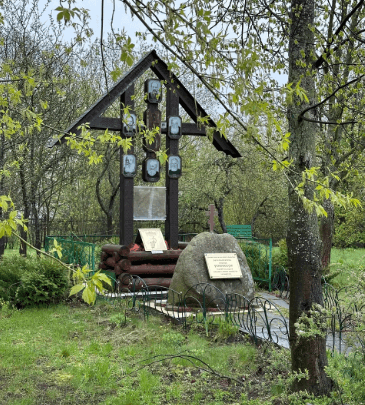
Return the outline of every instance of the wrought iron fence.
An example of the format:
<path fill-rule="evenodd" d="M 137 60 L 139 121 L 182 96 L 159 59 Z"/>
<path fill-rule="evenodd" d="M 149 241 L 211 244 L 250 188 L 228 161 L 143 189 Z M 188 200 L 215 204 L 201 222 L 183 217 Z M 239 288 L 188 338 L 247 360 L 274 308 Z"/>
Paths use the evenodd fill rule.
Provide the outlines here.
<path fill-rule="evenodd" d="M 225 294 L 213 285 L 204 283 L 198 284 L 184 294 L 178 292 L 171 289 L 158 286 L 147 286 L 143 279 L 138 276 L 129 275 L 129 285 L 120 286 L 118 279 L 113 278 L 113 287 L 107 294 L 103 295 L 98 294 L 98 300 L 124 300 L 126 308 L 136 311 L 143 311 L 144 316 L 148 317 L 152 312 L 157 311 L 171 318 L 187 327 L 194 323 L 200 323 L 208 329 L 211 326 L 218 325 L 223 321 L 236 325 L 240 331 L 249 335 L 256 341 L 268 341 L 289 349 L 289 322 L 287 318 L 288 314 L 283 312 L 283 308 L 271 300 L 261 297 L 256 297 L 250 300 L 239 294 Z M 324 287 L 324 306 L 331 311 L 328 324 L 327 347 L 333 351 L 346 353 L 350 350 L 356 349 L 365 354 L 365 340 L 364 325 L 365 305 L 364 301 L 348 300 L 349 294 L 352 298 L 356 297 L 356 288 L 348 287 L 337 290 L 327 283 Z M 353 346 L 349 346 L 349 340 Z M 213 295 L 215 299 L 209 298 Z"/>
<path fill-rule="evenodd" d="M 126 303 L 125 307 L 137 311 L 143 311 L 144 316 L 148 317 L 152 312 L 157 311 L 171 318 L 187 327 L 194 323 L 202 323 L 207 329 L 224 321 L 236 325 L 241 331 L 252 337 L 255 341 L 260 340 L 270 341 L 281 346 L 288 347 L 288 322 L 280 307 L 267 299 L 258 297 L 250 300 L 239 294 L 226 294 L 213 285 L 204 283 L 198 284 L 184 294 L 178 292 L 171 289 L 158 286 L 147 286 L 143 279 L 138 276 L 129 275 L 129 285 L 121 287 L 117 279 L 113 278 L 113 290 L 104 295 L 98 294 L 98 300 L 105 300 L 112 301 L 116 299 L 123 299 Z M 214 299 L 210 298 L 213 294 Z"/>
<path fill-rule="evenodd" d="M 91 270 L 95 270 L 95 244 L 85 242 L 77 240 L 71 239 L 66 239 L 59 237 L 53 237 L 47 236 L 45 242 L 45 251 L 48 252 L 53 248 L 53 242 L 55 239 L 62 249 L 62 256 L 61 260 L 65 263 L 69 264 L 73 264 L 82 266 L 87 265 Z M 54 255 L 57 257 L 57 253 L 55 251 Z"/>
<path fill-rule="evenodd" d="M 348 286 L 337 289 L 328 283 L 323 284 L 324 306 L 330 313 L 329 326 L 329 332 L 332 343 L 332 350 L 336 349 L 340 352 L 347 352 L 351 346 L 354 346 L 365 354 L 365 303 L 363 300 L 363 295 L 357 286 Z"/>

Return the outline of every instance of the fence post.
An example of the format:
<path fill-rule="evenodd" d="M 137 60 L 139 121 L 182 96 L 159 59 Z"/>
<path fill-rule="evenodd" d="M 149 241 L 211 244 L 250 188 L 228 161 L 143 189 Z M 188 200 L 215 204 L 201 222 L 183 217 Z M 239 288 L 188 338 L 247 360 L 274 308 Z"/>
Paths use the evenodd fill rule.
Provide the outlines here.
<path fill-rule="evenodd" d="M 92 248 L 92 269 L 94 272 L 95 268 L 95 246 L 93 243 Z"/>

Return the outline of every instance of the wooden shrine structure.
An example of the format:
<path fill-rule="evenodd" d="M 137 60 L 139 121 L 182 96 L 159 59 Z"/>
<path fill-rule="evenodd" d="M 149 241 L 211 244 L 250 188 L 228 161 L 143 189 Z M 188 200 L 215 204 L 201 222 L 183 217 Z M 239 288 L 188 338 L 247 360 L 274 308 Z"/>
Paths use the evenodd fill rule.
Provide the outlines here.
<path fill-rule="evenodd" d="M 90 129 L 101 130 L 119 131 L 122 137 L 133 137 L 138 129 L 135 124 L 134 101 L 134 83 L 145 72 L 150 68 L 156 77 L 146 80 L 145 87 L 147 108 L 144 114 L 144 123 L 148 129 L 160 128 L 153 144 L 149 145 L 144 141 L 144 149 L 146 153 L 146 158 L 143 163 L 142 172 L 144 181 L 153 183 L 159 180 L 159 172 L 156 168 L 156 152 L 160 146 L 160 134 L 166 134 L 166 146 L 169 157 L 166 167 L 166 206 L 165 237 L 171 250 L 178 249 L 178 180 L 181 174 L 181 161 L 179 155 L 179 137 L 188 135 L 205 136 L 206 132 L 204 126 L 197 126 L 199 116 L 204 117 L 209 116 L 181 82 L 168 68 L 166 63 L 153 50 L 142 58 L 105 94 L 89 109 L 73 122 L 64 135 L 50 144 L 50 147 L 65 142 L 68 134 L 72 133 L 76 135 L 80 133 L 79 126 L 86 123 L 90 124 Z M 136 160 L 134 154 L 134 145 L 126 156 L 121 149 L 120 168 L 120 245 L 129 246 L 133 241 L 133 219 L 134 177 L 136 169 L 126 170 L 126 163 L 129 167 L 131 161 L 136 167 Z M 213 144 L 216 149 L 236 158 L 241 156 L 229 140 L 223 137 L 216 131 L 213 135 Z M 120 100 L 120 116 L 114 118 L 102 116 L 108 107 L 119 98 Z M 162 97 L 162 84 L 166 89 L 166 124 L 162 129 L 161 114 L 158 105 Z M 190 117 L 194 123 L 182 123 L 179 114 L 179 105 L 183 108 Z M 123 106 L 130 106 L 128 117 L 123 117 Z M 207 126 L 216 128 L 216 124 L 209 117 Z M 180 165 L 176 172 L 176 164 Z"/>

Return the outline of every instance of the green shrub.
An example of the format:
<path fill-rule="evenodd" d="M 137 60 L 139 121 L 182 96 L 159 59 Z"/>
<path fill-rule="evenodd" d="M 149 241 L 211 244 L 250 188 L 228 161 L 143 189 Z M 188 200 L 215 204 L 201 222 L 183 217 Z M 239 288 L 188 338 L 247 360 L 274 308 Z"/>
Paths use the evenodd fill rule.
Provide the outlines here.
<path fill-rule="evenodd" d="M 346 209 L 342 208 L 336 208 L 335 212 L 336 216 L 335 235 L 334 233 L 333 242 L 334 246 L 339 248 L 356 247 L 365 247 L 365 219 L 364 210 L 354 209 Z"/>
<path fill-rule="evenodd" d="M 269 264 L 268 249 L 266 246 L 259 243 L 253 242 L 240 242 L 239 244 L 242 250 L 246 257 L 248 265 L 251 270 L 253 277 L 263 279 L 268 279 Z"/>
<path fill-rule="evenodd" d="M 274 269 L 278 267 L 284 267 L 286 270 L 288 267 L 288 254 L 286 241 L 285 239 L 281 239 L 278 243 L 279 249 L 275 251 L 274 252 L 272 258 L 272 268 Z"/>
<path fill-rule="evenodd" d="M 365 399 L 365 387 L 364 383 L 365 377 L 365 368 L 364 357 L 355 352 L 356 353 L 351 353 L 347 356 L 341 354 L 335 353 L 329 358 L 329 365 L 326 369 L 326 372 L 336 384 L 336 390 L 331 394 L 343 403 L 356 404 L 364 403 Z"/>
<path fill-rule="evenodd" d="M 0 261 L 0 298 L 13 304 L 14 299 L 16 290 L 21 282 L 21 275 L 25 272 L 35 271 L 35 268 L 32 261 L 31 263 L 27 258 L 20 256 L 15 255 L 10 257 L 3 257 Z"/>
<path fill-rule="evenodd" d="M 65 268 L 53 260 L 46 258 L 26 258 L 14 255 L 14 256 L 2 259 L 0 262 L 0 298 L 8 302 L 12 305 L 20 308 L 34 305 L 55 303 L 60 301 L 66 296 L 69 285 L 69 274 Z"/>

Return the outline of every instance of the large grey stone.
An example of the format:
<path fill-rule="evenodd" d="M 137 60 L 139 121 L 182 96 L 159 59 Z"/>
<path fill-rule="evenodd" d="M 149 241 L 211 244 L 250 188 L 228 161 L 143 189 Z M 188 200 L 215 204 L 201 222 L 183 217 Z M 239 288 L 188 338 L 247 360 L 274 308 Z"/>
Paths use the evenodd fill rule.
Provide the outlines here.
<path fill-rule="evenodd" d="M 205 298 L 205 304 L 210 306 L 215 305 L 221 306 L 224 300 L 225 294 L 240 294 L 250 300 L 254 298 L 254 282 L 245 256 L 235 238 L 229 234 L 217 234 L 205 232 L 194 237 L 179 257 L 170 286 L 170 290 L 181 293 L 183 297 L 190 297 L 187 301 L 190 305 L 201 303 Z M 206 253 L 236 253 L 242 273 L 242 278 L 238 279 L 210 279 L 204 255 Z M 173 305 L 177 305 L 177 295 L 170 291 L 168 299 L 168 304 Z"/>

